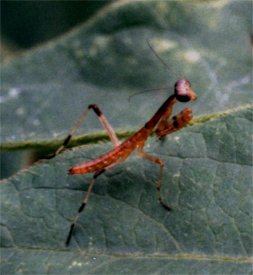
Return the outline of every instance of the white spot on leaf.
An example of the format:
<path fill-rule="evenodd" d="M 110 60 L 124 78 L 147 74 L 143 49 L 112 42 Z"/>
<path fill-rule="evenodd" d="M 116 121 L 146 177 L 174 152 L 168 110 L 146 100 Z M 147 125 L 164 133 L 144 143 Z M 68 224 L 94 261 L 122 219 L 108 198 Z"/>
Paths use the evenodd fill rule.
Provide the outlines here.
<path fill-rule="evenodd" d="M 26 112 L 24 108 L 23 107 L 19 107 L 16 111 L 16 113 L 18 116 L 22 116 L 25 115 Z"/>
<path fill-rule="evenodd" d="M 195 63 L 200 60 L 200 56 L 201 57 L 199 53 L 198 52 L 193 50 L 190 50 L 184 53 L 184 57 L 186 60 L 187 61 L 191 63 Z"/>

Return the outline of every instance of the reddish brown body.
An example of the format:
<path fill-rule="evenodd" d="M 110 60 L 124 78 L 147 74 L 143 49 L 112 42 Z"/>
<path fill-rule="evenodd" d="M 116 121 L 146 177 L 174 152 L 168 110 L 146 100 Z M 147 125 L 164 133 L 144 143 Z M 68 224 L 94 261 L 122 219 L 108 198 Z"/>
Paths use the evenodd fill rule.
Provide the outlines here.
<path fill-rule="evenodd" d="M 146 140 L 150 133 L 150 130 L 147 129 L 146 130 L 144 126 L 143 128 L 138 131 L 138 132 L 115 148 L 97 158 L 97 159 L 82 163 L 76 166 L 69 169 L 69 174 L 82 174 L 94 172 L 100 170 L 101 170 L 112 165 L 112 164 L 124 161 L 132 152 L 135 149 L 141 144 Z"/>
<path fill-rule="evenodd" d="M 172 106 L 176 103 L 177 99 L 181 96 L 181 101 L 195 100 L 196 96 L 192 89 L 191 90 L 190 82 L 186 80 L 179 80 L 176 84 L 180 90 L 182 94 L 180 95 L 176 94 L 176 93 L 168 98 L 153 116 L 145 125 L 143 128 L 142 128 L 132 136 L 123 142 L 110 151 L 98 157 L 97 159 L 82 163 L 69 169 L 69 174 L 82 174 L 94 172 L 113 166 L 125 160 L 131 153 L 135 149 L 139 147 L 143 147 L 146 140 L 156 126 L 156 134 L 160 137 L 165 136 L 168 132 L 168 118 L 172 112 Z M 192 117 L 190 109 L 184 109 L 189 112 L 185 112 L 180 116 L 181 112 L 174 124 L 170 124 L 171 128 L 169 132 L 175 131 L 182 127 L 182 121 L 185 125 L 190 121 Z M 89 105 L 95 107 L 95 112 L 100 116 L 102 115 L 98 109 L 96 105 Z"/>

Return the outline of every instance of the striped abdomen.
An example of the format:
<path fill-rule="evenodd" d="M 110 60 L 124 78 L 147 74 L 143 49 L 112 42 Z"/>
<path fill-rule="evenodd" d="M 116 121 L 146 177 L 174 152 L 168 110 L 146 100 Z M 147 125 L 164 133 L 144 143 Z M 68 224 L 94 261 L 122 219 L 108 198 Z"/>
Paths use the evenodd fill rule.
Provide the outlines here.
<path fill-rule="evenodd" d="M 148 130 L 147 132 L 145 128 L 143 128 L 134 135 L 110 151 L 104 154 L 97 158 L 97 159 L 82 163 L 69 169 L 69 174 L 84 174 L 94 172 L 105 168 L 115 163 L 117 163 L 118 160 L 121 161 L 125 160 L 131 153 L 139 144 L 141 142 L 143 142 L 143 138 L 144 138 L 144 142 L 148 136 Z"/>
<path fill-rule="evenodd" d="M 118 154 L 119 148 L 117 147 L 110 151 L 94 160 L 82 163 L 69 169 L 69 174 L 83 174 L 92 172 L 97 171 L 109 166 L 110 165 L 119 159 L 120 157 L 119 152 Z"/>

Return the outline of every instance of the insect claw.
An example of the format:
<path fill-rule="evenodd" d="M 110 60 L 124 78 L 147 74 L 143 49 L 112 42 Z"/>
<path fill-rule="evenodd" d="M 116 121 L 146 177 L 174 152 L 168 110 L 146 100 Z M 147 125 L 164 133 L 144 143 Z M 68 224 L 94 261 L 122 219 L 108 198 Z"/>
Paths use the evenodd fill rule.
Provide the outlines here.
<path fill-rule="evenodd" d="M 172 208 L 164 204 L 161 205 L 166 209 L 166 210 L 171 212 L 172 210 Z"/>
<path fill-rule="evenodd" d="M 67 247 L 69 245 L 71 238 L 74 227 L 75 224 L 71 224 L 70 230 L 67 237 L 65 244 Z"/>
<path fill-rule="evenodd" d="M 159 198 L 159 201 L 163 208 L 164 208 L 168 211 L 172 211 L 172 208 L 168 206 L 163 202 L 161 198 Z"/>

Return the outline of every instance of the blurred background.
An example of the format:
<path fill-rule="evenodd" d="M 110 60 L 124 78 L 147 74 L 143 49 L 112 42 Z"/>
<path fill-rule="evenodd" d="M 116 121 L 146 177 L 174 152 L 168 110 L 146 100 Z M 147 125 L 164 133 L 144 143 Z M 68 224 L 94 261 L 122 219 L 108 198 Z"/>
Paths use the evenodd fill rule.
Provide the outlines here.
<path fill-rule="evenodd" d="M 1 63 L 7 63 L 14 57 L 29 49 L 63 34 L 77 25 L 86 21 L 94 15 L 99 10 L 112 1 L 107 0 L 99 1 L 8 1 L 0 1 L 1 9 Z M 31 155 L 26 152 L 20 151 L 16 151 L 12 152 L 0 152 L 0 179 L 9 177 L 23 167 L 24 163 L 28 166 L 33 160 L 30 159 Z"/>
<path fill-rule="evenodd" d="M 13 54 L 32 47 L 51 39 L 64 33 L 79 24 L 87 20 L 100 9 L 111 1 L 107 0 L 99 1 L 11 1 L 1 1 L 1 59 L 4 61 L 8 60 Z"/>

